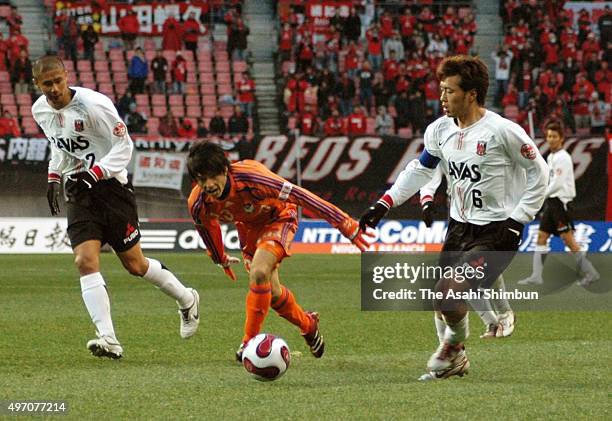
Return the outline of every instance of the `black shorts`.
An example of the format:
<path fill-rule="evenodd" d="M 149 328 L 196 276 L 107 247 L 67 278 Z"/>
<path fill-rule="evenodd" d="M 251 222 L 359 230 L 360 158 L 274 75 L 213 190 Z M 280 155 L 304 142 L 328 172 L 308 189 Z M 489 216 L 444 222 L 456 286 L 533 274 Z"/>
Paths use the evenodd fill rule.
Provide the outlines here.
<path fill-rule="evenodd" d="M 140 234 L 136 202 L 134 193 L 131 184 L 123 185 L 115 178 L 108 180 L 100 180 L 92 189 L 83 192 L 74 197 L 70 197 L 67 205 L 68 223 L 67 232 L 73 249 L 78 245 L 89 240 L 99 240 L 102 244 L 109 243 L 116 252 L 127 251 L 140 241 Z"/>
<path fill-rule="evenodd" d="M 517 251 L 520 243 L 520 239 L 509 241 L 504 233 L 505 227 L 505 221 L 494 222 L 484 225 L 478 225 L 459 222 L 450 218 L 445 241 L 442 250 L 439 261 L 440 267 L 453 266 L 462 266 L 467 264 L 473 267 L 483 266 L 484 277 L 474 276 L 467 279 L 473 288 L 481 287 L 489 288 L 504 271 L 511 262 Z"/>
<path fill-rule="evenodd" d="M 574 230 L 573 222 L 563 202 L 558 198 L 549 198 L 545 200 L 542 211 L 542 215 L 540 223 L 539 230 L 552 235 L 557 235 Z"/>

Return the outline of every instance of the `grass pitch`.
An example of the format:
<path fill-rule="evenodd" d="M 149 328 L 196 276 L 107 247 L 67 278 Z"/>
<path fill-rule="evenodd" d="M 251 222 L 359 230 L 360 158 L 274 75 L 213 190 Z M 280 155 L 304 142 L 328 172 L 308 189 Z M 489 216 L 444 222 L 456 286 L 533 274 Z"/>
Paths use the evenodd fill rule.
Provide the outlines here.
<path fill-rule="evenodd" d="M 326 341 L 326 354 L 320 361 L 312 358 L 297 330 L 271 311 L 263 330 L 282 336 L 301 357 L 294 357 L 288 372 L 278 382 L 262 383 L 253 380 L 234 360 L 234 353 L 241 338 L 247 280 L 243 270 L 234 284 L 205 255 L 185 254 L 156 255 L 187 284 L 200 290 L 202 318 L 199 334 L 186 342 L 178 336 L 179 319 L 174 302 L 146 282 L 128 275 L 113 255 L 102 255 L 102 269 L 110 292 L 115 329 L 125 351 L 123 360 L 96 359 L 84 348 L 87 341 L 96 335 L 81 299 L 78 277 L 70 256 L 0 256 L 0 400 L 67 400 L 69 407 L 68 419 L 323 419 L 612 419 L 612 315 L 608 313 L 519 312 L 517 329 L 512 338 L 489 341 L 478 340 L 483 325 L 475 314 L 471 315 L 471 336 L 466 345 L 472 368 L 467 377 L 423 384 L 416 381 L 437 344 L 431 312 L 360 312 L 359 256 L 293 256 L 280 267 L 282 280 L 294 293 L 304 308 L 321 312 L 321 329 Z"/>

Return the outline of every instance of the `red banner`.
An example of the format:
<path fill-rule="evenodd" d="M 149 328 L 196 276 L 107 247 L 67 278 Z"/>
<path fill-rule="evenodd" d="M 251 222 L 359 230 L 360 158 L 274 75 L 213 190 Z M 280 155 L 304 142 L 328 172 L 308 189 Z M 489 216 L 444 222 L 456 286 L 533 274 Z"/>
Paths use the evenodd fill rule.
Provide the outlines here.
<path fill-rule="evenodd" d="M 101 26 L 100 35 L 117 35 L 120 33 L 117 24 L 120 18 L 126 14 L 131 10 L 136 13 L 140 26 L 140 33 L 143 35 L 161 35 L 164 22 L 170 16 L 186 20 L 192 12 L 196 14 L 196 20 L 199 20 L 201 14 L 206 12 L 209 6 L 202 4 L 181 2 L 174 4 L 153 2 L 145 4 L 109 4 L 106 10 L 101 13 L 99 22 Z M 94 17 L 94 11 L 90 3 L 71 3 L 62 9 L 56 9 L 56 13 L 63 13 L 67 10 L 70 15 L 75 17 L 78 25 L 84 25 L 98 21 Z"/>

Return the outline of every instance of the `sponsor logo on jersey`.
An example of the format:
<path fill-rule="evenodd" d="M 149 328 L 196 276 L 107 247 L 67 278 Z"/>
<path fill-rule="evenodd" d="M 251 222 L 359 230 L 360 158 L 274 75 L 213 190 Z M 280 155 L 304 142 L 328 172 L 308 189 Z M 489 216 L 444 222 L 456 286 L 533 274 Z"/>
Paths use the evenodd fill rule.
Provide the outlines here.
<path fill-rule="evenodd" d="M 84 124 L 83 120 L 79 119 L 78 119 L 74 121 L 74 127 L 75 131 L 80 132 L 82 132 L 84 129 Z"/>
<path fill-rule="evenodd" d="M 90 145 L 89 141 L 82 136 L 77 136 L 75 139 L 59 137 L 50 137 L 50 139 L 57 148 L 61 150 L 65 150 L 72 153 L 82 150 L 86 150 Z"/>
<path fill-rule="evenodd" d="M 527 144 L 523 144 L 521 148 L 521 154 L 524 158 L 528 159 L 533 160 L 536 158 L 536 152 L 533 146 Z"/>
<path fill-rule="evenodd" d="M 113 135 L 117 137 L 124 137 L 127 131 L 125 124 L 122 122 L 118 122 L 113 129 Z"/>
<path fill-rule="evenodd" d="M 487 144 L 485 141 L 479 141 L 477 142 L 476 151 L 477 155 L 482 156 L 483 156 L 486 154 L 486 150 Z"/>
<path fill-rule="evenodd" d="M 473 182 L 477 182 L 481 180 L 481 174 L 479 168 L 477 164 L 470 165 L 464 162 L 457 163 L 453 161 L 449 161 L 449 175 L 454 178 L 460 180 L 468 179 Z"/>

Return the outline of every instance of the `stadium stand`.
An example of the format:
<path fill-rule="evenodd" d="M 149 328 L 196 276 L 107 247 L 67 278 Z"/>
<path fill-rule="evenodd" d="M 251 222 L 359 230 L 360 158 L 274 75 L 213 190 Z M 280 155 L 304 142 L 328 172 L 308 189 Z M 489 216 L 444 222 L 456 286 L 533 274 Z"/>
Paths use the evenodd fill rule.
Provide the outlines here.
<path fill-rule="evenodd" d="M 297 128 L 316 134 L 322 133 L 328 119 L 332 118 L 333 111 L 338 110 L 345 120 L 342 133 L 349 134 L 352 121 L 359 121 L 362 112 L 366 119 L 365 130 L 371 133 L 376 127 L 376 110 L 383 106 L 394 118 L 394 132 L 409 136 L 415 133 L 422 133 L 427 123 L 437 117 L 440 111 L 437 96 L 437 82 L 434 89 L 428 88 L 429 77 L 445 55 L 471 52 L 476 28 L 474 12 L 470 2 L 455 2 L 449 5 L 422 1 L 420 5 L 377 2 L 375 7 L 363 9 L 361 1 L 353 1 L 350 7 L 335 9 L 322 7 L 297 1 L 286 1 L 279 4 L 279 77 L 283 79 L 282 101 L 284 108 L 283 117 L 287 131 Z M 316 122 L 312 123 L 310 113 L 304 111 L 306 107 L 314 112 Z M 352 111 L 359 104 L 362 111 L 356 115 Z"/>
<path fill-rule="evenodd" d="M 189 118 L 195 120 L 202 117 L 206 128 L 217 107 L 221 107 L 223 116 L 227 123 L 232 115 L 232 107 L 237 97 L 237 85 L 242 73 L 250 69 L 245 60 L 231 62 L 226 39 L 215 39 L 214 34 L 210 29 L 212 23 L 231 24 L 233 19 L 225 16 L 239 17 L 241 1 L 223 1 L 205 2 L 200 5 L 202 12 L 200 23 L 201 32 L 197 40 L 197 53 L 187 50 L 181 38 L 179 48 L 162 50 L 162 55 L 169 62 L 165 80 L 167 88 L 162 94 L 155 92 L 151 62 L 164 41 L 164 33 L 152 35 L 139 32 L 134 40 L 134 47 L 142 46 L 148 71 L 145 82 L 145 92 L 135 96 L 137 111 L 148 118 L 146 127 L 150 136 L 156 136 L 160 118 L 171 108 L 176 119 Z M 77 15 L 70 10 L 70 4 L 45 0 L 48 14 L 53 20 L 54 35 L 57 40 L 57 48 L 70 75 L 69 82 L 102 92 L 117 104 L 126 91 L 133 88 L 128 73 L 131 61 L 135 54 L 134 49 L 125 49 L 125 39 L 116 34 L 100 34 L 100 40 L 94 46 L 93 60 L 86 60 L 80 35 L 86 28 L 81 22 L 90 18 L 94 20 L 94 30 L 100 31 L 98 3 L 93 4 L 90 16 Z M 36 135 L 40 133 L 33 122 L 29 107 L 39 94 L 31 87 L 31 95 L 25 103 L 16 102 L 17 107 L 8 110 L 16 111 L 23 134 Z M 14 94 L 9 72 L 0 70 L 0 94 Z M 252 139 L 255 129 L 254 118 L 250 116 L 248 138 Z M 10 9 L 0 8 L 0 15 L 9 13 Z M 184 80 L 180 87 L 176 83 L 182 76 Z M 7 102 L 7 107 L 13 107 L 13 102 Z M 183 22 L 178 20 L 177 25 L 181 26 Z"/>
<path fill-rule="evenodd" d="M 503 114 L 527 128 L 527 113 L 532 111 L 536 128 L 551 118 L 561 119 L 572 133 L 603 133 L 604 128 L 611 126 L 610 105 L 612 100 L 611 43 L 612 13 L 609 7 L 601 3 L 591 11 L 585 8 L 575 11 L 562 1 L 526 2 L 515 0 L 505 0 L 500 10 L 505 29 L 505 36 L 501 48 L 512 52 L 508 87 L 497 95 L 502 98 Z"/>

